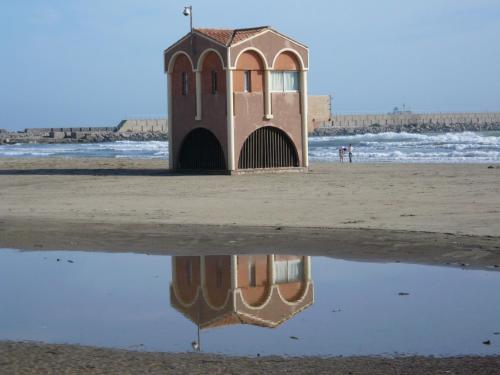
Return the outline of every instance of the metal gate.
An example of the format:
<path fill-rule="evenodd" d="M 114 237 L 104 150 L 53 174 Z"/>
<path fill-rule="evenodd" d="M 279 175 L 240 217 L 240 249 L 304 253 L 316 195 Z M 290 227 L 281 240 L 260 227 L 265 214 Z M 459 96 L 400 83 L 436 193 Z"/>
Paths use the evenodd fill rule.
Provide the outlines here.
<path fill-rule="evenodd" d="M 280 129 L 273 127 L 262 127 L 251 134 L 246 140 L 242 147 L 238 164 L 239 169 L 264 168 L 299 167 L 297 152 L 294 145 L 290 138 Z"/>
<path fill-rule="evenodd" d="M 202 128 L 198 128 L 191 131 L 185 138 L 182 144 L 179 156 L 178 169 L 204 170 L 226 170 L 226 164 L 223 150 L 218 140 L 209 130 Z"/>

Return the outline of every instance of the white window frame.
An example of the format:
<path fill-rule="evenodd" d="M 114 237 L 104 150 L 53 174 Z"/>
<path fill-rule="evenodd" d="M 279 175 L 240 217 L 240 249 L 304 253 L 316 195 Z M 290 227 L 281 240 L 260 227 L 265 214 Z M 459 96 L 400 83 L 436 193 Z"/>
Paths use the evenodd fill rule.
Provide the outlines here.
<path fill-rule="evenodd" d="M 303 280 L 304 276 L 304 264 L 302 259 L 293 259 L 287 260 L 275 261 L 274 266 L 274 272 L 276 280 L 276 284 L 281 284 L 295 282 L 299 282 Z M 296 275 L 294 278 L 295 271 L 297 271 Z M 278 271 L 280 268 L 281 272 Z"/>
<path fill-rule="evenodd" d="M 300 76 L 299 71 L 278 71 L 272 70 L 270 76 L 271 81 L 270 84 L 270 92 L 279 92 L 284 93 L 295 92 L 299 92 L 300 90 Z M 285 73 L 295 73 L 298 84 L 298 89 L 290 90 L 285 90 Z M 281 75 L 281 85 L 282 85 L 281 89 L 276 89 L 273 85 L 273 75 L 274 75 L 277 74 Z"/>

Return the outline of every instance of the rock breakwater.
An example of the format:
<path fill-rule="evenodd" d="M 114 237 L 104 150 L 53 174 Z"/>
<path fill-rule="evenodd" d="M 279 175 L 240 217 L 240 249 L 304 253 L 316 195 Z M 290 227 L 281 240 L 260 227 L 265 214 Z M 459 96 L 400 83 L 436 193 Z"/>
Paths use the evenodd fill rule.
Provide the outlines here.
<path fill-rule="evenodd" d="M 41 134 L 5 132 L 0 132 L 0 144 L 13 144 L 24 143 L 47 144 L 82 143 L 92 143 L 107 142 L 122 141 L 126 140 L 131 141 L 165 141 L 169 138 L 166 133 L 156 132 L 70 132 L 72 133 L 62 132 L 52 133 L 48 136 Z"/>
<path fill-rule="evenodd" d="M 500 131 L 500 121 L 498 122 L 490 123 L 486 124 L 470 123 L 440 124 L 433 123 L 413 124 L 387 125 L 375 124 L 354 127 L 350 126 L 325 126 L 319 127 L 313 131 L 311 135 L 316 136 L 354 135 L 363 134 L 375 134 L 391 132 L 402 133 L 414 133 L 418 134 L 425 133 L 446 133 L 472 131 Z"/>

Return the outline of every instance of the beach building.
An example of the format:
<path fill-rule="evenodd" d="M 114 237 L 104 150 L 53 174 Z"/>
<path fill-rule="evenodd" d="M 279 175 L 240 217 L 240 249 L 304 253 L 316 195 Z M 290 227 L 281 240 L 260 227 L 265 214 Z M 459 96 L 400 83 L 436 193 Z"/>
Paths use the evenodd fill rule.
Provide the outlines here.
<path fill-rule="evenodd" d="M 277 326 L 313 304 L 314 294 L 309 256 L 257 255 L 228 255 L 224 256 L 172 256 L 172 282 L 170 288 L 170 300 L 173 307 L 202 329 L 238 324 L 248 324 L 272 328 Z"/>
<path fill-rule="evenodd" d="M 170 168 L 178 170 L 190 170 L 213 169 L 237 173 L 243 171 L 273 168 L 301 170 L 307 167 L 308 108 L 307 77 L 309 55 L 307 46 L 267 26 L 242 29 L 194 29 L 164 51 L 164 68 L 168 78 L 168 121 Z"/>

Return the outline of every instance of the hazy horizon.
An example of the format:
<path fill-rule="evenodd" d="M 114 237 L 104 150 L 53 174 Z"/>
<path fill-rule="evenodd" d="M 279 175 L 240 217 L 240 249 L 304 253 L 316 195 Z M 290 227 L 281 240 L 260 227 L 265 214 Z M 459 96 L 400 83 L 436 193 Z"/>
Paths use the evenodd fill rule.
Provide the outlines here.
<path fill-rule="evenodd" d="M 418 112 L 452 112 L 500 111 L 500 2 L 491 0 L 445 0 L 410 2 L 387 0 L 376 2 L 361 0 L 351 2 L 329 1 L 304 4 L 298 1 L 255 1 L 249 8 L 226 1 L 192 1 L 195 27 L 245 27 L 269 25 L 310 47 L 309 93 L 313 95 L 333 95 L 333 113 L 388 113 L 395 106 L 406 104 L 406 108 Z M 0 31 L 3 55 L 1 60 L 2 80 L 0 87 L 0 128 L 18 130 L 28 127 L 45 127 L 115 125 L 123 118 L 166 117 L 166 81 L 163 71 L 163 50 L 189 31 L 189 20 L 181 14 L 185 1 L 146 0 L 73 1 L 54 0 L 49 3 L 27 0 L 3 4 L 0 16 Z"/>

